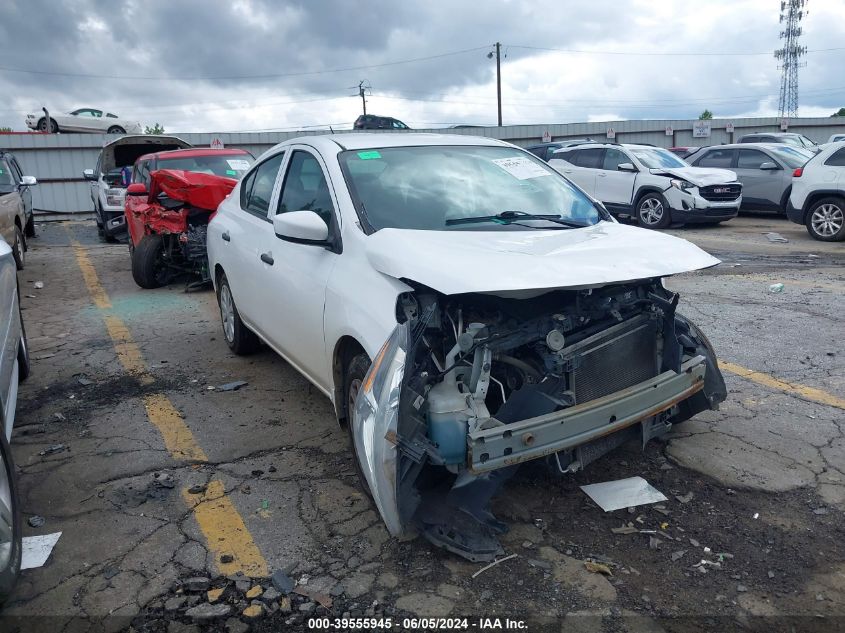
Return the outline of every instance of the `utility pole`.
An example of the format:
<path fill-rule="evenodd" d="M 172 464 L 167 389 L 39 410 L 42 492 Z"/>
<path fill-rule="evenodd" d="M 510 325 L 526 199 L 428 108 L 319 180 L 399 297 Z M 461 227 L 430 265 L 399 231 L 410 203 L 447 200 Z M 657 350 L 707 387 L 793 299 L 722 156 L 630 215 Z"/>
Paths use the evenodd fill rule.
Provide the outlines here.
<path fill-rule="evenodd" d="M 497 93 L 498 115 L 498 126 L 502 127 L 502 111 L 501 88 L 501 44 L 498 42 L 495 43 L 495 53 L 492 51 L 488 52 L 487 58 L 492 59 L 495 55 L 496 61 L 496 71 Z"/>
<path fill-rule="evenodd" d="M 363 114 L 365 115 L 367 114 L 366 107 L 366 102 L 365 93 L 366 89 L 364 80 L 360 81 L 358 86 L 359 92 L 359 96 L 361 97 L 363 109 Z"/>

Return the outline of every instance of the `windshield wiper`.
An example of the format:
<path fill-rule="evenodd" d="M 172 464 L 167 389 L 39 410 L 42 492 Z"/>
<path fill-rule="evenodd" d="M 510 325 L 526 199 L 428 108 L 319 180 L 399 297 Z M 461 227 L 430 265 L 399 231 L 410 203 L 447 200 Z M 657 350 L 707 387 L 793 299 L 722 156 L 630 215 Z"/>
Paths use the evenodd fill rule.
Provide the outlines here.
<path fill-rule="evenodd" d="M 516 222 L 527 220 L 543 220 L 571 228 L 582 228 L 586 226 L 585 224 L 561 218 L 559 214 L 533 214 L 520 211 L 504 211 L 495 215 L 469 217 L 448 219 L 445 223 L 447 226 L 486 222 L 494 222 L 502 224 L 510 224 Z"/>

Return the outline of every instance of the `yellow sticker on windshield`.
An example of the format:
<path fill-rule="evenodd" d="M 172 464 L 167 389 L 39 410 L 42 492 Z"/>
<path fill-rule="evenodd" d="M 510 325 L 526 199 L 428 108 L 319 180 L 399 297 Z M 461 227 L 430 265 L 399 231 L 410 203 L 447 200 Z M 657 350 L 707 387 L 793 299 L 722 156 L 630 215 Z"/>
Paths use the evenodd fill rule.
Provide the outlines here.
<path fill-rule="evenodd" d="M 358 152 L 358 157 L 363 160 L 378 159 L 382 157 L 379 152 L 374 150 L 368 151 Z"/>

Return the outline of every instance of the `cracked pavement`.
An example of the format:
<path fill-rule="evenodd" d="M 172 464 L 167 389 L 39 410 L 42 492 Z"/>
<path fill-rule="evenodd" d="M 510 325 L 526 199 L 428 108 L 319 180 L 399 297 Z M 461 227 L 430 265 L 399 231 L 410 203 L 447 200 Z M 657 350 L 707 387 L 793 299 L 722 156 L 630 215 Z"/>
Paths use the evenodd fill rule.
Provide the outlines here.
<path fill-rule="evenodd" d="M 345 431 L 337 426 L 329 401 L 268 349 L 248 358 L 232 356 L 224 343 L 212 291 L 185 293 L 179 284 L 149 292 L 132 283 L 126 245 L 100 244 L 92 223 L 42 223 L 19 278 L 34 375 L 22 385 L 12 446 L 18 468 L 24 519 L 36 513 L 46 518 L 45 526 L 25 529 L 25 535 L 63 532 L 46 566 L 23 572 L 15 594 L 3 613 L 4 630 L 162 630 L 195 630 L 190 618 L 163 608 L 182 578 L 231 574 L 209 534 L 254 543 L 270 573 L 281 568 L 310 588 L 336 597 L 337 613 L 365 614 L 374 604 L 395 614 L 532 617 L 554 630 L 687 630 L 688 618 L 714 617 L 718 630 L 755 617 L 812 616 L 813 627 L 845 623 L 845 410 L 819 401 L 818 392 L 840 400 L 845 392 L 845 353 L 841 338 L 845 283 L 843 245 L 812 242 L 803 228 L 771 216 L 750 216 L 720 226 L 672 230 L 720 257 L 724 264 L 712 270 L 672 278 L 666 285 L 682 294 L 680 308 L 706 332 L 723 360 L 797 386 L 791 393 L 725 370 L 729 395 L 722 407 L 676 427 L 667 442 L 625 446 L 565 479 L 535 464 L 524 468 L 493 505 L 497 515 L 512 526 L 502 545 L 517 556 L 473 578 L 480 567 L 433 548 L 422 539 L 391 540 L 369 500 L 358 491 Z M 81 242 L 117 314 L 142 352 L 149 380 L 125 372 L 75 259 L 70 239 Z M 663 505 L 604 513 L 579 490 L 580 485 L 641 474 L 670 499 Z M 181 415 L 207 459 L 175 460 L 145 410 L 144 397 L 162 393 Z M 244 526 L 204 525 L 201 512 L 224 499 Z M 610 532 L 625 523 L 660 532 L 652 549 L 648 535 Z M 720 569 L 698 570 L 705 548 L 723 554 Z M 587 558 L 608 563 L 614 576 L 589 573 L 582 564 Z M 236 392 L 207 389 L 236 379 L 249 384 Z M 761 233 L 774 230 L 789 238 L 789 243 L 769 243 Z M 39 451 L 63 443 L 65 451 L 41 456 Z M 204 626 L 223 631 L 233 622 L 221 620 Z M 769 293 L 770 283 L 784 282 L 783 294 Z M 306 627 L 300 617 L 288 627 Z"/>

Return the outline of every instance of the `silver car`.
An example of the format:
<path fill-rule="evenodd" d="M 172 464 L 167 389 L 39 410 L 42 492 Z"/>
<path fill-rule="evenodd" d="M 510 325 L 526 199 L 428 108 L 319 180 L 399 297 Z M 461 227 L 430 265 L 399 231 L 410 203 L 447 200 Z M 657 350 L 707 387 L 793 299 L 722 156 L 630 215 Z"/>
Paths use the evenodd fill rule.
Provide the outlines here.
<path fill-rule="evenodd" d="M 17 268 L 12 248 L 0 237 L 0 425 L 2 429 L 0 436 L 0 605 L 10 596 L 20 568 L 21 558 L 21 524 L 16 482 L 16 474 L 9 446 L 15 414 L 19 382 L 25 379 L 30 372 L 28 349 L 21 314 L 17 278 Z"/>
<path fill-rule="evenodd" d="M 810 150 L 784 144 L 766 143 L 741 143 L 707 147 L 703 148 L 685 159 L 695 167 L 715 167 L 729 169 L 735 172 L 743 188 L 742 209 L 775 210 L 784 214 L 791 190 L 794 169 L 801 167 L 816 154 Z"/>

